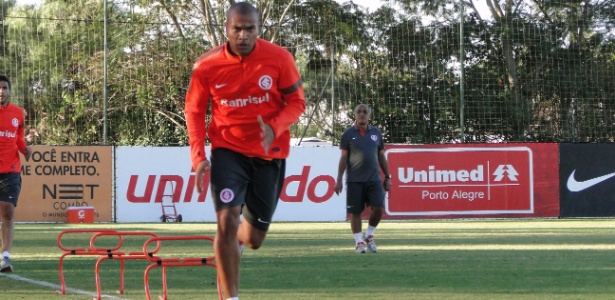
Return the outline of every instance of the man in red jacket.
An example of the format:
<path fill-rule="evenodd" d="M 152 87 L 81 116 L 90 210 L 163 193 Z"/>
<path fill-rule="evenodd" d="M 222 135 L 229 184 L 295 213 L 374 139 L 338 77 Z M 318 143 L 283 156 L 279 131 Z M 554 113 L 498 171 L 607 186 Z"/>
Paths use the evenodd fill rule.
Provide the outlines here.
<path fill-rule="evenodd" d="M 21 163 L 19 152 L 23 153 L 26 158 L 32 153 L 31 147 L 26 144 L 24 136 L 24 111 L 16 105 L 10 103 L 9 97 L 11 92 L 11 84 L 9 78 L 0 74 L 0 218 L 2 222 L 1 234 L 2 240 L 2 257 L 0 260 L 0 272 L 12 272 L 13 270 L 10 259 L 10 253 L 12 246 L 14 231 L 14 210 L 17 204 L 21 188 Z"/>
<path fill-rule="evenodd" d="M 185 109 L 192 163 L 196 176 L 196 190 L 205 193 L 203 179 L 206 172 L 211 171 L 211 190 L 218 223 L 214 246 L 221 288 L 226 299 L 238 299 L 240 251 L 240 243 L 257 250 L 264 241 L 283 186 L 285 174 L 285 162 L 290 150 L 290 125 L 296 122 L 306 108 L 301 78 L 292 55 L 285 49 L 259 38 L 259 17 L 256 9 L 248 3 L 238 1 L 227 12 L 226 31 L 228 42 L 205 53 L 195 63 L 185 104 Z M 204 149 L 206 135 L 211 143 L 211 162 L 207 159 Z M 206 128 L 206 112 L 211 104 L 211 119 Z M 244 222 L 239 221 L 242 214 Z"/>

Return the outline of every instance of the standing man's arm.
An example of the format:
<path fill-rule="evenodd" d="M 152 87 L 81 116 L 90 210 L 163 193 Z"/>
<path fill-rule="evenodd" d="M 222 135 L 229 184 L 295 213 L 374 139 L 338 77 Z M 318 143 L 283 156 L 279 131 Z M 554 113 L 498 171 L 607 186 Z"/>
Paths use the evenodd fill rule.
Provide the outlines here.
<path fill-rule="evenodd" d="M 335 186 L 335 192 L 338 196 L 342 190 L 343 186 L 343 177 L 345 172 L 347 168 L 347 163 L 348 151 L 345 149 L 341 148 L 341 155 L 338 168 L 338 174 Z"/>
<path fill-rule="evenodd" d="M 28 146 L 25 140 L 24 127 L 26 126 L 22 123 L 23 124 L 20 124 L 18 129 L 17 132 L 16 142 L 19 150 L 25 157 L 25 158 L 29 158 L 32 152 L 32 147 Z"/>
<path fill-rule="evenodd" d="M 384 149 L 378 151 L 378 158 L 379 164 L 381 169 L 384 174 L 385 178 L 383 182 L 383 184 L 385 191 L 389 191 L 391 184 L 390 173 L 388 167 L 388 163 L 386 157 L 384 153 Z"/>

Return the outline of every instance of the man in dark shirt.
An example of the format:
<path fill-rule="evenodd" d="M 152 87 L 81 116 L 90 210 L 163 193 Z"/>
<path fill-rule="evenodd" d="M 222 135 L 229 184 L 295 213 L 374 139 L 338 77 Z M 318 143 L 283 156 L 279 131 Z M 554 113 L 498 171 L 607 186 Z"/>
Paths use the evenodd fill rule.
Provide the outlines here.
<path fill-rule="evenodd" d="M 377 246 L 374 240 L 374 232 L 383 215 L 385 191 L 389 190 L 391 186 L 390 175 L 386 158 L 384 154 L 384 144 L 380 130 L 368 124 L 372 110 L 365 104 L 360 104 L 354 109 L 355 124 L 344 132 L 340 142 L 341 156 L 338 169 L 338 175 L 334 191 L 338 194 L 342 191 L 343 176 L 346 172 L 347 190 L 347 211 L 351 216 L 351 227 L 356 244 L 355 251 L 359 253 L 366 253 L 366 248 L 371 252 L 377 252 Z M 368 229 L 362 235 L 362 224 L 361 215 L 366 206 L 371 206 Z M 384 182 L 381 178 L 380 168 L 384 174 Z"/>

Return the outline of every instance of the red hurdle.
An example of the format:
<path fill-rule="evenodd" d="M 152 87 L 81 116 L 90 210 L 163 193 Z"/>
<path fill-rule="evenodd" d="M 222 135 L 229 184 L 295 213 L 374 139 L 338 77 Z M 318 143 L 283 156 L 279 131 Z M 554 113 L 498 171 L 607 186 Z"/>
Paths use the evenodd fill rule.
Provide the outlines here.
<path fill-rule="evenodd" d="M 66 294 L 66 285 L 63 270 L 64 258 L 70 255 L 86 255 L 98 257 L 95 264 L 96 300 L 102 299 L 100 272 L 101 262 L 107 260 L 120 260 L 120 284 L 119 295 L 125 292 L 124 282 L 125 260 L 148 260 L 153 263 L 146 267 L 144 274 L 144 286 L 147 299 L 151 300 L 149 284 L 149 272 L 156 267 L 162 267 L 162 282 L 163 296 L 159 296 L 159 300 L 168 300 L 167 273 L 167 267 L 184 267 L 209 266 L 216 269 L 215 259 L 213 254 L 207 257 L 170 257 L 164 258 L 159 252 L 163 242 L 180 241 L 200 241 L 215 242 L 212 237 L 200 235 L 192 236 L 159 236 L 152 232 L 144 231 L 121 231 L 106 229 L 71 229 L 62 231 L 58 236 L 57 243 L 59 248 L 64 251 L 59 260 L 59 273 L 61 290 L 55 293 Z M 72 247 L 66 246 L 66 236 L 75 234 L 90 234 L 89 247 Z M 124 242 L 130 237 L 146 239 L 141 249 L 136 247 L 139 251 L 130 251 Z M 222 294 L 219 284 L 219 278 L 216 276 L 218 298 L 222 300 Z M 102 247 L 101 243 L 111 245 Z M 151 244 L 155 243 L 155 247 Z"/>
<path fill-rule="evenodd" d="M 145 270 L 144 277 L 144 284 L 146 296 L 148 300 L 151 300 L 149 285 L 149 273 L 153 268 L 160 267 L 162 268 L 162 279 L 163 297 L 159 297 L 160 300 L 167 300 L 168 296 L 166 280 L 166 267 L 180 267 L 203 266 L 209 266 L 216 269 L 216 265 L 214 262 L 214 255 L 207 257 L 164 258 L 160 257 L 148 256 L 146 258 L 152 262 Z M 159 236 L 148 239 L 143 246 L 143 253 L 148 253 L 149 244 L 156 242 L 159 250 L 162 241 L 199 240 L 214 242 L 214 238 L 207 236 L 167 236 L 161 237 Z M 217 290 L 219 299 L 223 300 L 218 278 L 216 275 L 217 281 Z"/>
<path fill-rule="evenodd" d="M 124 294 L 124 276 L 125 260 L 145 260 L 154 255 L 159 250 L 160 246 L 159 243 L 156 248 L 151 252 L 135 251 L 128 252 L 122 251 L 108 251 L 96 261 L 95 270 L 95 277 L 97 293 L 97 300 L 102 299 L 101 293 L 100 274 L 100 265 L 102 261 L 114 259 L 120 261 L 120 288 L 118 292 L 120 294 Z M 96 249 L 100 249 L 95 246 L 96 240 L 101 237 L 110 236 L 114 236 L 118 237 L 119 241 L 123 241 L 126 237 L 130 236 L 153 237 L 157 237 L 157 235 L 151 232 L 139 231 L 128 231 L 124 232 L 116 231 L 114 232 L 101 232 L 94 234 L 90 240 L 90 248 L 93 252 Z"/>
<path fill-rule="evenodd" d="M 57 241 L 58 246 L 64 253 L 60 256 L 59 263 L 59 272 L 60 284 L 61 290 L 55 292 L 61 294 L 66 294 L 66 286 L 65 279 L 63 271 L 63 262 L 65 257 L 71 255 L 79 255 L 98 256 L 105 255 L 109 252 L 113 252 L 118 250 L 122 246 L 122 242 L 121 238 L 118 242 L 118 244 L 113 247 L 109 248 L 99 248 L 83 247 L 79 248 L 66 246 L 62 242 L 64 235 L 85 234 L 93 234 L 105 232 L 115 232 L 115 230 L 99 229 L 70 229 L 62 231 L 58 236 Z"/>

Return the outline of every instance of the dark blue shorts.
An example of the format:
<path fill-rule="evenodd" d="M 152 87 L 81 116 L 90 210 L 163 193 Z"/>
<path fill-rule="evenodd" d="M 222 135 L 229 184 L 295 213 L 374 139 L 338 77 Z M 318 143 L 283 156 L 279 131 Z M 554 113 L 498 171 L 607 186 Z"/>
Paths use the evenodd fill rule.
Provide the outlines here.
<path fill-rule="evenodd" d="M 256 228 L 267 231 L 272 220 L 284 182 L 285 172 L 285 160 L 281 159 L 268 160 L 252 157 L 248 157 L 227 149 L 219 148 L 212 151 L 211 156 L 211 167 L 210 171 L 211 191 L 216 211 L 230 207 L 243 206 L 242 210 L 243 218 Z"/>
<path fill-rule="evenodd" d="M 370 181 L 368 182 L 347 182 L 346 196 L 347 209 L 347 213 L 356 214 L 362 213 L 366 206 L 377 207 L 384 207 L 384 203 L 385 193 L 382 181 Z"/>
<path fill-rule="evenodd" d="M 12 205 L 17 206 L 17 203 L 21 188 L 21 178 L 20 173 L 11 172 L 9 173 L 0 173 L 0 201 L 8 202 L 14 204 Z"/>

